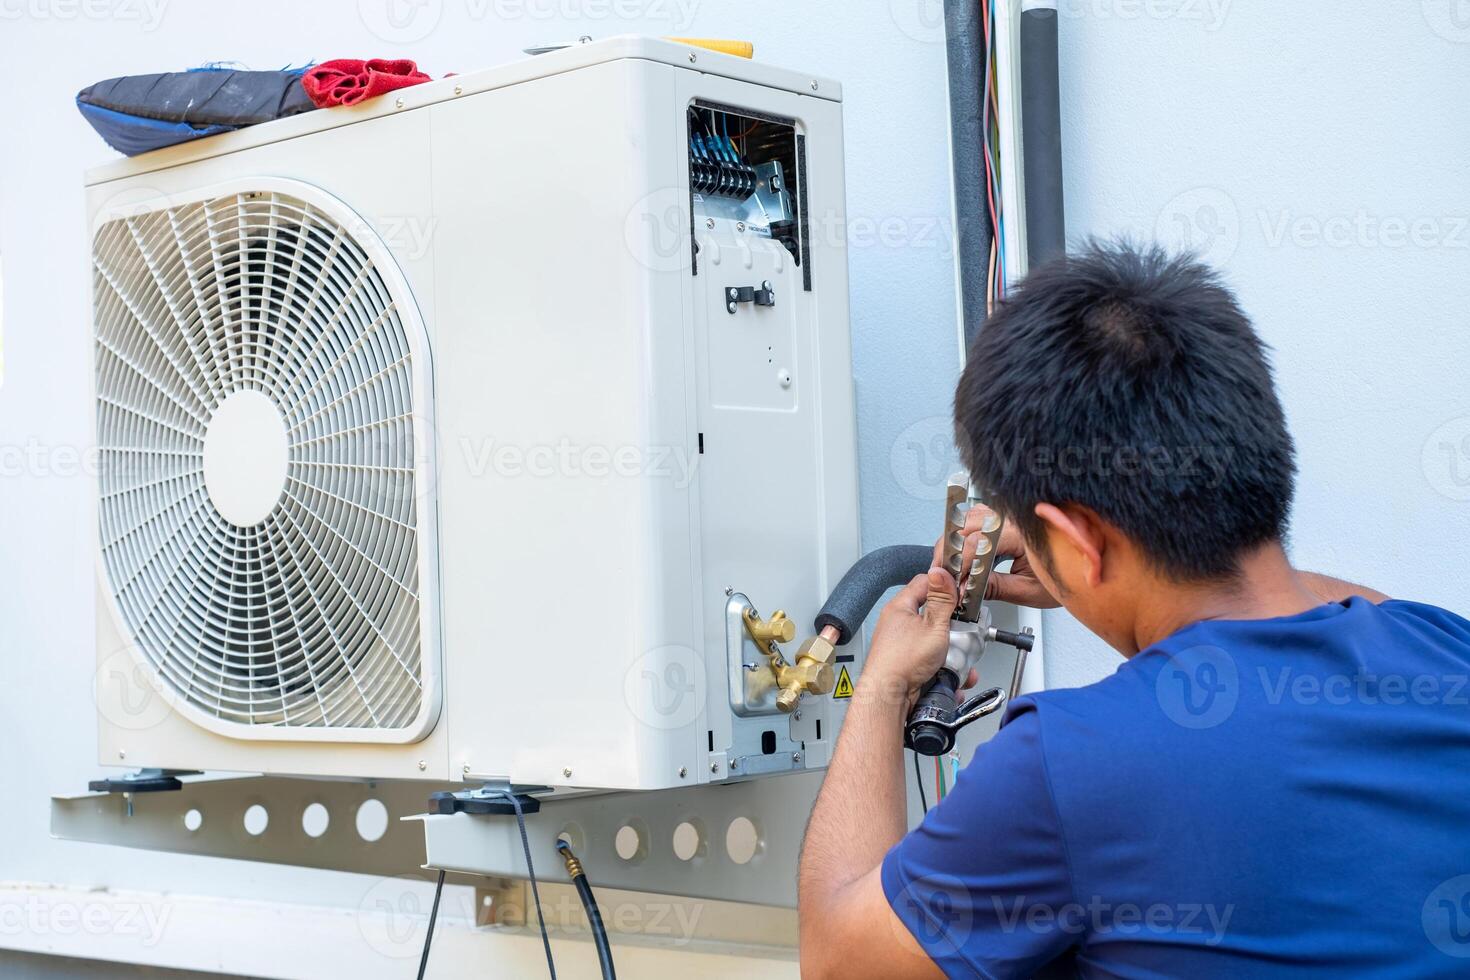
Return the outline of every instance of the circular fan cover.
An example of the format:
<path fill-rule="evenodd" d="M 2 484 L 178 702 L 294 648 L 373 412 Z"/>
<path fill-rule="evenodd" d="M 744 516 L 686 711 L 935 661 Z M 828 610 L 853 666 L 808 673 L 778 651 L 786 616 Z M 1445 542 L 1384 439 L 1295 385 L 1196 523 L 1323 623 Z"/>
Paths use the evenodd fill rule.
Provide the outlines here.
<path fill-rule="evenodd" d="M 403 318 L 412 315 L 351 230 L 322 207 L 286 194 L 263 191 L 226 195 L 106 222 L 93 240 L 100 543 L 108 585 L 127 634 L 177 698 L 240 734 L 284 728 L 370 732 L 386 738 L 417 723 L 425 701 L 420 615 L 418 495 L 423 492 L 414 431 L 414 360 Z"/>

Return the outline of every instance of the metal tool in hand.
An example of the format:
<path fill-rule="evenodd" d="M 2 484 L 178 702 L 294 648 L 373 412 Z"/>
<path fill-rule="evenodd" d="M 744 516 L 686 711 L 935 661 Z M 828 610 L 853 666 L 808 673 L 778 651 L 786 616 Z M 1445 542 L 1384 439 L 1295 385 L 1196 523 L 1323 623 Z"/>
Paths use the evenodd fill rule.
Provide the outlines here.
<path fill-rule="evenodd" d="M 987 640 L 997 640 L 1017 647 L 1022 658 L 1032 645 L 1030 634 L 1015 634 L 990 627 L 988 610 L 984 606 L 985 589 L 995 562 L 1003 521 L 998 514 L 988 512 L 981 524 L 976 550 L 967 575 L 962 574 L 965 520 L 970 507 L 979 502 L 971 493 L 968 475 L 960 472 L 949 479 L 942 549 L 942 564 L 961 586 L 952 620 L 946 662 L 922 691 L 905 726 L 905 747 L 927 756 L 937 756 L 952 750 L 959 730 L 1003 707 L 1008 695 L 999 688 L 990 688 L 960 702 L 957 695 L 964 680 L 979 661 Z"/>

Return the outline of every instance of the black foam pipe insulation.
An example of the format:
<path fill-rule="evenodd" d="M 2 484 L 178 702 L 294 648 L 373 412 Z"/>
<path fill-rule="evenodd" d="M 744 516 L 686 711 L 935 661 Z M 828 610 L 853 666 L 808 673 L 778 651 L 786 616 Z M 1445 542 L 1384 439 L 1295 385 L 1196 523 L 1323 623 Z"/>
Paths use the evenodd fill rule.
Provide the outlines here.
<path fill-rule="evenodd" d="M 1064 255 L 1066 247 L 1060 117 L 1058 34 L 1058 13 L 1054 0 L 1035 0 L 1023 4 L 1020 33 L 1020 63 L 1022 107 L 1022 146 L 1023 150 L 1028 266 L 1033 268 Z"/>
<path fill-rule="evenodd" d="M 838 645 L 845 644 L 860 631 L 865 620 L 878 600 L 888 589 L 909 583 L 916 575 L 927 573 L 933 563 L 934 546 L 910 545 L 895 545 L 877 549 L 862 557 L 844 576 L 828 598 L 814 621 L 817 632 L 831 625 L 839 631 Z"/>

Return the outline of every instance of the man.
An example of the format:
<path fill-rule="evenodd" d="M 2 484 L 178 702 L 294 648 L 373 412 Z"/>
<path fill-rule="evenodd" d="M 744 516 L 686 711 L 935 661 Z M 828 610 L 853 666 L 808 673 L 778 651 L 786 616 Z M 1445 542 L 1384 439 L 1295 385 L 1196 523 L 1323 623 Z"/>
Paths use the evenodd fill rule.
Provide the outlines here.
<path fill-rule="evenodd" d="M 1125 245 L 1098 245 L 1033 275 L 991 317 L 971 353 L 954 401 L 958 443 L 975 479 L 1009 522 L 1000 550 L 1016 562 L 991 582 L 992 598 L 1063 607 L 1128 659 L 1112 676 L 1087 687 L 1019 697 L 944 800 L 906 837 L 902 724 L 917 694 L 943 661 L 956 584 L 938 567 L 913 581 L 884 609 L 806 836 L 799 879 L 802 971 L 808 977 L 1030 976 L 1042 970 L 1133 977 L 1470 975 L 1470 669 L 1470 623 L 1450 613 L 1292 569 L 1283 548 L 1294 481 L 1294 454 L 1262 344 L 1229 291 L 1199 263 Z"/>

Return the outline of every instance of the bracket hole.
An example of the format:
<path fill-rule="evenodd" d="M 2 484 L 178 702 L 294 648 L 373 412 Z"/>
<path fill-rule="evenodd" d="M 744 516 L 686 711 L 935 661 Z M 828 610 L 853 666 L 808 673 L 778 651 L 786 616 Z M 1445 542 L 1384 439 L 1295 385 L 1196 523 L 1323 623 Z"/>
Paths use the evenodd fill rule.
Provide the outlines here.
<path fill-rule="evenodd" d="M 202 825 L 203 819 L 202 812 L 196 808 L 190 808 L 183 816 L 183 823 L 186 830 L 192 833 L 198 831 Z"/>
<path fill-rule="evenodd" d="M 734 819 L 727 828 L 726 839 L 726 851 L 731 860 L 738 865 L 744 865 L 754 859 L 761 849 L 761 843 L 757 826 L 748 818 L 742 816 Z"/>
<path fill-rule="evenodd" d="M 648 853 L 647 834 L 641 823 L 634 821 L 620 827 L 615 837 L 615 847 L 618 857 L 625 862 L 632 863 L 640 862 Z"/>
<path fill-rule="evenodd" d="M 558 840 L 565 840 L 573 850 L 579 852 L 584 848 L 585 838 L 580 826 L 574 823 L 567 823 L 558 835 Z"/>
<path fill-rule="evenodd" d="M 357 832 L 364 841 L 375 842 L 383 837 L 388 827 L 388 812 L 383 803 L 376 799 L 367 799 L 357 809 L 355 822 Z"/>
<path fill-rule="evenodd" d="M 315 802 L 308 805 L 302 813 L 302 829 L 307 836 L 313 838 L 320 838 L 328 828 L 330 820 L 329 812 L 323 804 Z"/>
<path fill-rule="evenodd" d="M 243 816 L 243 825 L 246 832 L 252 836 L 259 836 L 264 833 L 269 823 L 269 814 L 265 806 L 257 803 L 247 808 Z"/>
<path fill-rule="evenodd" d="M 675 855 L 682 861 L 690 861 L 707 852 L 704 827 L 697 821 L 683 821 L 674 829 L 672 840 L 672 844 Z"/>

